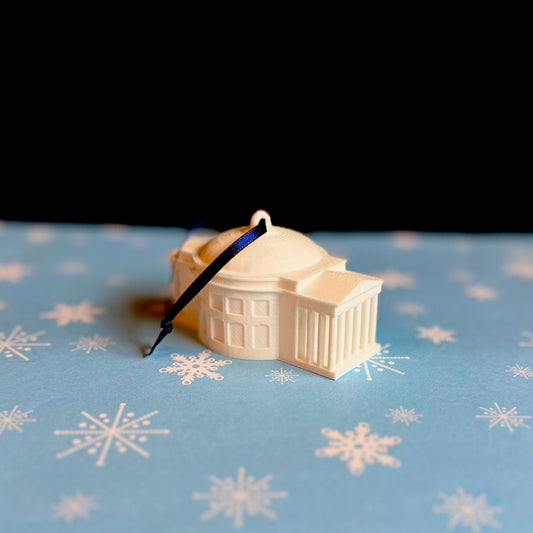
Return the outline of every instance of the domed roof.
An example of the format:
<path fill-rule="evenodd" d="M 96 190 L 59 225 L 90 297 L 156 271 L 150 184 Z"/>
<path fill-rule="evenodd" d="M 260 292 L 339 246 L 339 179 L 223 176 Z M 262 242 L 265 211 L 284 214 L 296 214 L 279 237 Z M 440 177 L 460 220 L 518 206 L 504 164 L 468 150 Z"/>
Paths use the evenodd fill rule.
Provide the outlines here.
<path fill-rule="evenodd" d="M 204 263 L 209 264 L 225 249 L 246 232 L 258 224 L 261 219 L 265 219 L 267 229 L 266 233 L 253 242 L 231 259 L 221 272 L 236 274 L 259 275 L 274 275 L 303 269 L 314 265 L 327 256 L 327 252 L 301 233 L 287 228 L 272 225 L 269 214 L 265 211 L 259 210 L 254 213 L 248 226 L 235 228 L 222 232 L 202 246 L 198 252 L 198 256 Z"/>

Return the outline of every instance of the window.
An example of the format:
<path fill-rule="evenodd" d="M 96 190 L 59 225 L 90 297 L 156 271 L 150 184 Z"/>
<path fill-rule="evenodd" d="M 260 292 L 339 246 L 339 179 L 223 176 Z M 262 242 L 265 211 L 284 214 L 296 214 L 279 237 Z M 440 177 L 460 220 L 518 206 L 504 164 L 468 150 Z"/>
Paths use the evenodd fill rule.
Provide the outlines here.
<path fill-rule="evenodd" d="M 212 318 L 211 320 L 212 332 L 212 338 L 220 342 L 224 342 L 224 322 L 221 320 L 217 318 Z"/>
<path fill-rule="evenodd" d="M 260 324 L 253 326 L 253 348 L 270 348 L 270 341 L 269 337 L 270 329 L 268 325 L 264 324 Z"/>
<path fill-rule="evenodd" d="M 235 346 L 244 347 L 245 343 L 244 325 L 240 323 L 229 323 L 229 344 Z"/>
<path fill-rule="evenodd" d="M 256 300 L 252 302 L 252 310 L 253 316 L 261 317 L 265 317 L 270 315 L 270 302 L 267 300 Z"/>
<path fill-rule="evenodd" d="M 242 299 L 231 298 L 227 298 L 227 311 L 232 314 L 234 314 L 243 315 L 244 303 Z"/>
<path fill-rule="evenodd" d="M 209 296 L 210 296 L 210 307 L 215 310 L 222 311 L 223 302 L 222 297 L 220 294 L 213 293 L 211 292 Z"/>

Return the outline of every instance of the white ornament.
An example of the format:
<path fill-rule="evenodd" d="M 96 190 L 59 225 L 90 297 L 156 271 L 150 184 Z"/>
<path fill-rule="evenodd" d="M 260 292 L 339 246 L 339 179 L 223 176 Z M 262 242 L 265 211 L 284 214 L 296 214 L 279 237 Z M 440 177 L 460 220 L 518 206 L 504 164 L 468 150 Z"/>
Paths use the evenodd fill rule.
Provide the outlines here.
<path fill-rule="evenodd" d="M 378 298 L 383 281 L 375 277 L 346 270 L 346 260 L 331 256 L 304 234 L 287 228 L 272 225 L 269 214 L 259 209 L 252 215 L 249 225 L 231 229 L 213 236 L 191 236 L 170 257 L 173 274 L 172 284 L 174 300 L 191 295 L 191 300 L 171 318 L 175 323 L 197 331 L 200 341 L 213 352 L 236 358 L 258 360 L 279 360 L 336 380 L 379 351 L 380 346 L 376 341 Z M 206 280 L 200 292 L 188 292 L 218 259 L 239 250 Z M 265 231 L 246 245 L 242 239 L 258 228 Z"/>

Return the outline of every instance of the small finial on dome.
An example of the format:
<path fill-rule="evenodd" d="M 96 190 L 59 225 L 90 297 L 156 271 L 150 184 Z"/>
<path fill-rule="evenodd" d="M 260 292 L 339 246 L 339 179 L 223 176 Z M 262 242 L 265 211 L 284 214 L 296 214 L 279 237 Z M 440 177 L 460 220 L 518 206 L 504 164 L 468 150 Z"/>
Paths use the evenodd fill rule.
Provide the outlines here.
<path fill-rule="evenodd" d="M 267 230 L 271 228 L 272 225 L 270 216 L 268 212 L 264 210 L 257 210 L 252 216 L 251 220 L 250 221 L 250 226 L 253 227 L 260 223 L 260 219 L 264 219 L 266 224 Z"/>

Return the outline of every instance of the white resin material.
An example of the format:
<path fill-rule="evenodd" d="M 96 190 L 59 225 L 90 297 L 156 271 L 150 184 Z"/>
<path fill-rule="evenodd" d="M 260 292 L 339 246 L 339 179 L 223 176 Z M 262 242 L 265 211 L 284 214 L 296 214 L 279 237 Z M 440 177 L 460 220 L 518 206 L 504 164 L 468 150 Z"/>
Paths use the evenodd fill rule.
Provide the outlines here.
<path fill-rule="evenodd" d="M 346 260 L 333 257 L 303 234 L 289 229 L 272 225 L 269 214 L 258 210 L 252 217 L 250 225 L 228 230 L 213 237 L 193 236 L 185 241 L 182 246 L 171 254 L 173 295 L 175 300 L 208 265 L 229 245 L 264 218 L 267 226 L 267 232 L 249 245 L 230 261 L 175 318 L 175 323 L 198 331 L 201 342 L 217 353 L 235 358 L 262 360 L 277 359 L 333 379 L 338 378 L 379 351 L 380 345 L 376 343 L 377 303 L 383 281 L 378 278 L 346 270 Z"/>

